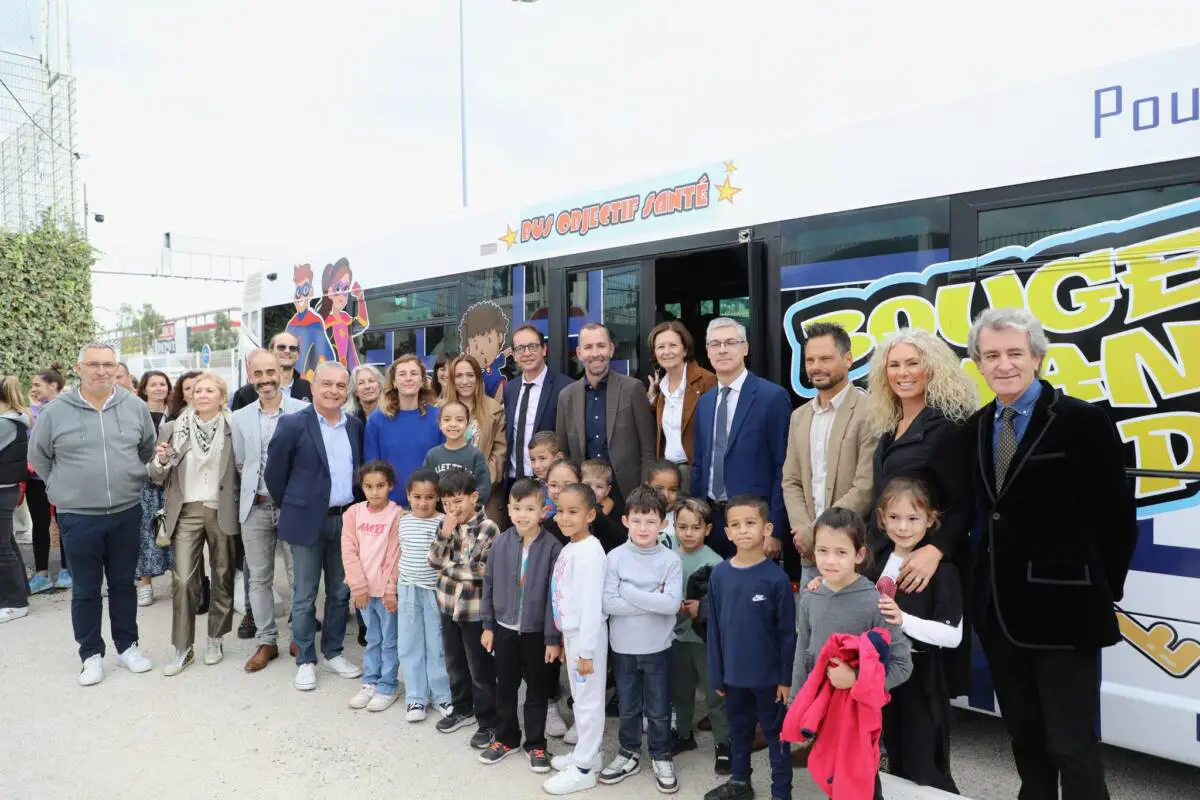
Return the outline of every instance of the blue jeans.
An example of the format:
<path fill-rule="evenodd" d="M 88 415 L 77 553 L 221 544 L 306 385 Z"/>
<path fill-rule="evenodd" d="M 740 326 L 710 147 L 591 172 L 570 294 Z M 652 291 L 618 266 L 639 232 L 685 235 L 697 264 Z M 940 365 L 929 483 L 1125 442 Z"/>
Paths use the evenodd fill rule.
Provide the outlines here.
<path fill-rule="evenodd" d="M 296 664 L 317 663 L 317 654 L 315 646 L 316 622 L 315 606 L 322 575 L 325 583 L 326 595 L 321 643 L 321 652 L 327 660 L 342 654 L 348 614 L 350 590 L 346 584 L 341 551 L 341 517 L 329 515 L 325 518 L 317 541 L 311 546 L 292 545 L 294 581 L 292 611 L 292 638 L 299 648 Z"/>
<path fill-rule="evenodd" d="M 367 644 L 363 657 L 363 685 L 375 685 L 377 694 L 390 695 L 395 694 L 398 686 L 397 629 L 397 614 L 386 610 L 382 598 L 372 597 L 362 612 L 367 628 L 366 634 Z"/>
<path fill-rule="evenodd" d="M 731 742 L 732 780 L 740 782 L 749 782 L 751 773 L 750 758 L 755 735 L 755 722 L 760 726 L 767 741 L 771 771 L 771 797 L 790 800 L 792 796 L 792 776 L 791 747 L 789 743 L 780 741 L 780 730 L 788 708 L 777 700 L 776 687 L 749 688 L 726 686 L 726 701 L 725 706 L 731 729 Z"/>
<path fill-rule="evenodd" d="M 621 749 L 636 754 L 640 752 L 643 732 L 643 714 L 648 721 L 647 743 L 651 760 L 670 760 L 672 756 L 671 717 L 671 692 L 672 652 L 669 648 L 658 653 L 644 655 L 612 654 L 613 664 L 617 685 L 620 712 L 619 741 Z"/>
<path fill-rule="evenodd" d="M 71 568 L 74 581 L 71 604 L 73 629 L 81 660 L 85 660 L 94 655 L 105 655 L 105 645 L 102 635 L 102 583 L 107 576 L 110 626 L 117 653 L 121 653 L 138 641 L 137 610 L 134 582 L 140 544 L 141 504 L 136 504 L 125 511 L 102 515 L 59 513 L 58 518 L 61 534 L 71 552 Z"/>
<path fill-rule="evenodd" d="M 406 704 L 428 705 L 431 698 L 434 704 L 451 703 L 449 679 L 445 663 L 441 616 L 434 589 L 401 584 L 397 588 L 397 656 L 403 672 L 406 694 Z"/>

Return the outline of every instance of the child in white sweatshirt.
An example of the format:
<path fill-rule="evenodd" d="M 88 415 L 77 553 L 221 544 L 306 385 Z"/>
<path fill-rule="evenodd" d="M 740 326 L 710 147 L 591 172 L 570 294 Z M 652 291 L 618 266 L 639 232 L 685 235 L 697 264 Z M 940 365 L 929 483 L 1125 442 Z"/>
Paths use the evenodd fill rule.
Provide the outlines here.
<path fill-rule="evenodd" d="M 551 577 L 551 594 L 554 622 L 563 635 L 564 654 L 572 694 L 578 740 L 573 753 L 552 758 L 551 766 L 559 772 L 544 783 L 543 789 L 550 795 L 563 795 L 594 788 L 601 766 L 601 745 L 605 720 L 605 680 L 608 645 L 608 633 L 602 603 L 606 560 L 603 547 L 589 529 L 599 513 L 593 489 L 575 482 L 562 488 L 558 495 L 556 518 L 560 532 L 570 540 L 558 556 Z"/>

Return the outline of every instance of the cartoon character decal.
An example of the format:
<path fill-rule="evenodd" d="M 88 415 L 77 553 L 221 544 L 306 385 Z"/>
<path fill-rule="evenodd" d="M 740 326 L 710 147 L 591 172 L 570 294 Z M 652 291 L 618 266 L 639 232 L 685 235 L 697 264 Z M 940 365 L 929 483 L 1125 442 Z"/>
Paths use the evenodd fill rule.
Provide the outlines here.
<path fill-rule="evenodd" d="M 332 360 L 334 356 L 333 349 L 325 332 L 326 325 L 321 316 L 314 312 L 311 306 L 313 291 L 314 272 L 310 264 L 302 264 L 294 267 L 293 280 L 295 285 L 294 302 L 296 311 L 284 330 L 298 338 L 300 349 L 296 369 L 310 381 L 316 368 L 323 361 Z"/>
<path fill-rule="evenodd" d="M 348 260 L 343 257 L 325 267 L 322 277 L 322 298 L 319 313 L 332 340 L 334 353 L 338 360 L 352 372 L 361 362 L 354 339 L 362 334 L 369 326 L 368 314 L 362 288 L 354 279 Z M 353 317 L 345 311 L 351 294 L 356 300 L 356 313 Z M 357 323 L 358 330 L 353 330 Z"/>
<path fill-rule="evenodd" d="M 509 319 L 499 305 L 491 301 L 482 301 L 469 307 L 462 317 L 459 332 L 464 354 L 472 355 L 481 366 L 485 391 L 493 397 L 501 400 L 506 380 L 503 371 L 512 352 L 505 344 L 509 326 Z"/>

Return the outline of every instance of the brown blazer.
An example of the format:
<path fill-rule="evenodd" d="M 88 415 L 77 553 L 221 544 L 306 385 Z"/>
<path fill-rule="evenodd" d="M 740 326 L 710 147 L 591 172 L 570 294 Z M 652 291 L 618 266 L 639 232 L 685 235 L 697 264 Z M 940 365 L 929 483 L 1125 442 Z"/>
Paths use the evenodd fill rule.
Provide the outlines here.
<path fill-rule="evenodd" d="M 239 516 L 239 487 L 236 481 L 235 457 L 232 436 L 232 425 L 227 418 L 222 446 L 218 499 L 218 522 L 223 533 L 232 536 L 240 533 Z M 174 534 L 183 504 L 182 473 L 177 470 L 189 449 L 185 446 L 184 450 L 176 454 L 168 467 L 161 467 L 153 456 L 146 467 L 151 481 L 164 486 L 164 506 L 166 513 L 166 529 Z M 160 429 L 157 444 L 171 441 L 176 422 L 172 421 L 162 425 Z"/>
<path fill-rule="evenodd" d="M 618 492 L 623 499 L 646 478 L 645 471 L 654 457 L 655 438 L 654 421 L 645 386 L 635 378 L 610 371 L 607 377 L 606 410 L 606 429 L 610 459 Z M 562 454 L 578 466 L 586 459 L 586 440 L 584 414 L 586 376 L 567 386 L 559 396 L 555 429 Z"/>
<path fill-rule="evenodd" d="M 700 396 L 717 385 L 716 375 L 692 361 L 686 365 L 687 384 L 685 389 L 681 421 L 681 434 L 682 444 L 690 464 L 693 454 L 693 435 L 692 424 L 695 408 Z M 663 433 L 662 422 L 665 405 L 665 396 L 661 388 L 661 379 L 656 388 L 654 405 L 656 417 L 656 453 L 659 458 L 663 457 L 665 450 L 665 438 Z"/>
<path fill-rule="evenodd" d="M 507 453 L 505 411 L 502 403 L 489 396 L 484 396 L 486 412 L 478 419 L 479 433 L 476 446 L 487 460 L 493 487 L 500 482 L 504 473 L 505 458 Z"/>
<path fill-rule="evenodd" d="M 871 511 L 873 484 L 873 460 L 879 438 L 872 433 L 868 412 L 866 394 L 852 386 L 835 415 L 830 433 L 826 483 L 826 508 L 836 506 L 856 511 L 866 520 Z M 790 423 L 787 453 L 782 472 L 783 497 L 792 529 L 803 533 L 806 550 L 811 553 L 813 545 L 812 526 L 816 516 L 813 500 L 810 435 L 815 398 L 793 412 Z"/>

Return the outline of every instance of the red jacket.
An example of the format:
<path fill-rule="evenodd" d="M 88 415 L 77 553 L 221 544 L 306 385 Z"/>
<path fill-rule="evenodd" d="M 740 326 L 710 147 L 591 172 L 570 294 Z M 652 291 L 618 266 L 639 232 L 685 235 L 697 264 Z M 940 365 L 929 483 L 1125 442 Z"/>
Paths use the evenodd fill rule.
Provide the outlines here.
<path fill-rule="evenodd" d="M 809 772 L 821 790 L 835 800 L 871 800 L 880 757 L 879 742 L 882 725 L 882 708 L 891 698 L 885 688 L 886 666 L 891 640 L 889 632 L 881 627 L 860 635 L 835 634 L 824 646 L 810 675 L 789 709 L 782 727 L 781 740 L 811 745 L 808 761 Z M 826 677 L 830 659 L 837 657 L 857 671 L 856 683 L 848 690 L 836 690 Z"/>

